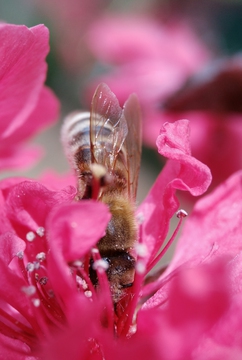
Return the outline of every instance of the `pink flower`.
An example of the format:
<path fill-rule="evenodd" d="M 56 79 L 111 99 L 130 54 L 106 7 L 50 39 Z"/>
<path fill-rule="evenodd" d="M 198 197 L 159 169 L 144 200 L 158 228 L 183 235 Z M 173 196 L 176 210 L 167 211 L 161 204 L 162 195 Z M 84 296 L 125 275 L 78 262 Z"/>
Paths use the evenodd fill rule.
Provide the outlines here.
<path fill-rule="evenodd" d="M 188 26 L 181 22 L 176 21 L 161 25 L 151 17 L 134 16 L 120 16 L 113 14 L 109 14 L 93 24 L 90 28 L 89 35 L 87 39 L 87 43 L 97 60 L 106 66 L 111 66 L 111 70 L 101 75 L 93 81 L 95 88 L 97 83 L 104 81 L 111 87 L 122 104 L 131 92 L 137 93 L 144 111 L 144 116 L 151 109 L 156 108 L 158 101 L 179 88 L 188 75 L 192 73 L 206 63 L 210 57 L 208 50 L 201 44 L 195 35 Z"/>
<path fill-rule="evenodd" d="M 189 118 L 192 124 L 191 129 L 191 146 L 194 156 L 207 165 L 211 170 L 213 177 L 213 188 L 226 179 L 232 174 L 240 169 L 242 165 L 242 138 L 241 113 L 242 109 L 241 105 L 242 85 L 242 59 L 240 55 L 229 58 L 212 62 L 200 72 L 196 74 L 176 92 L 166 99 L 165 104 L 161 98 L 161 105 L 163 102 L 163 110 L 153 111 L 148 121 L 144 122 L 144 140 L 149 146 L 153 146 L 158 132 L 162 123 L 167 121 L 174 122 L 178 118 Z"/>
<path fill-rule="evenodd" d="M 189 141 L 189 122 L 184 120 L 171 124 L 165 124 L 157 140 L 158 150 L 169 159 L 149 194 L 137 211 L 140 227 L 140 236 L 137 248 L 137 263 L 135 281 L 127 297 L 120 302 L 114 312 L 104 265 L 95 246 L 98 240 L 104 235 L 111 214 L 105 204 L 91 200 L 73 201 L 76 193 L 74 186 L 57 191 L 50 191 L 38 182 L 8 179 L 1 182 L 1 208 L 0 219 L 1 255 L 0 302 L 1 326 L 0 343 L 2 357 L 18 359 L 105 359 L 167 359 L 188 359 L 192 352 L 201 358 L 211 342 L 221 341 L 226 330 L 223 325 L 228 317 L 235 328 L 240 320 L 233 321 L 232 315 L 239 305 L 233 299 L 239 299 L 239 263 L 236 258 L 241 230 L 240 202 L 241 192 L 241 174 L 237 174 L 213 194 L 199 202 L 185 229 L 173 261 L 164 274 L 154 274 L 143 283 L 146 273 L 161 258 L 157 254 L 167 235 L 170 219 L 178 209 L 178 201 L 175 195 L 176 189 L 188 191 L 197 196 L 206 190 L 211 180 L 209 169 L 191 156 Z M 98 272 L 100 287 L 95 291 L 89 277 L 90 256 L 92 256 Z M 239 347 L 239 334 L 236 340 L 230 339 L 230 343 Z M 181 219 L 185 212 L 178 212 Z M 216 352 L 220 350 L 216 343 Z"/>
<path fill-rule="evenodd" d="M 48 39 L 48 31 L 45 26 L 40 25 L 30 28 L 23 26 L 11 25 L 2 23 L 0 26 L 0 56 L 1 60 L 0 79 L 0 111 L 1 115 L 0 130 L 0 169 L 18 168 L 22 168 L 31 164 L 39 157 L 41 153 L 40 149 L 35 146 L 23 146 L 22 142 L 52 123 L 58 117 L 59 103 L 52 91 L 43 85 L 45 80 L 47 68 L 45 58 L 49 50 Z"/>

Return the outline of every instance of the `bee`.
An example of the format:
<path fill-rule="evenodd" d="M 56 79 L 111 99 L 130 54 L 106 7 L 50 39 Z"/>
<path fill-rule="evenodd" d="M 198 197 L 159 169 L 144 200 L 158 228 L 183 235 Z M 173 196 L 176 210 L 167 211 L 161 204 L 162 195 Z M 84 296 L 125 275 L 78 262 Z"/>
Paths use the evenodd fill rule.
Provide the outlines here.
<path fill-rule="evenodd" d="M 93 164 L 98 164 L 104 167 L 106 175 L 100 179 L 100 187 L 96 198 L 108 206 L 112 216 L 107 226 L 106 234 L 97 244 L 101 256 L 108 264 L 107 275 L 114 304 L 120 301 L 125 295 L 127 291 L 133 285 L 135 270 L 135 258 L 131 255 L 137 236 L 137 228 L 135 218 L 135 204 L 141 156 L 141 117 L 138 99 L 135 94 L 131 95 L 125 103 L 123 109 L 119 106 L 119 102 L 107 85 L 102 83 L 97 88 L 92 99 L 90 112 L 74 112 L 67 117 L 62 127 L 62 140 L 66 154 L 77 177 L 77 201 L 93 198 L 94 186 Z M 90 278 L 94 285 L 98 285 L 97 275 L 94 269 L 90 265 Z"/>

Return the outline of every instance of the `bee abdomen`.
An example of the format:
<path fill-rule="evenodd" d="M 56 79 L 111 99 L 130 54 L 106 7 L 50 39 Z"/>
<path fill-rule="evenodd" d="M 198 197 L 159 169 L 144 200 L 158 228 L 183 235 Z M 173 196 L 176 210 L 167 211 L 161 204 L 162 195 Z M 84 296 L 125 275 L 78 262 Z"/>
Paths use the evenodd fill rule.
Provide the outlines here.
<path fill-rule="evenodd" d="M 90 112 L 77 112 L 71 114 L 66 118 L 62 128 L 62 140 L 64 147 L 66 155 L 73 168 L 77 170 L 81 171 L 79 164 L 90 164 L 91 160 L 90 143 Z"/>

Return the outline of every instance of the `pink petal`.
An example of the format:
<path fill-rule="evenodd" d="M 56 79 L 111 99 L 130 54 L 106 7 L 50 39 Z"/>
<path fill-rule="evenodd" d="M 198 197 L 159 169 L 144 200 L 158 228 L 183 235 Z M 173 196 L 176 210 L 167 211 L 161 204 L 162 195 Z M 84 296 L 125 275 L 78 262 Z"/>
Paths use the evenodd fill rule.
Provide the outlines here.
<path fill-rule="evenodd" d="M 205 261 L 209 262 L 221 255 L 225 255 L 229 257 L 235 257 L 241 247 L 242 209 L 242 204 L 240 199 L 242 198 L 242 171 L 236 173 L 232 176 L 211 194 L 198 201 L 194 208 L 194 210 L 187 220 L 177 246 L 175 254 L 170 267 L 170 270 L 175 268 L 185 263 L 189 263 L 190 266 Z"/>
<path fill-rule="evenodd" d="M 0 24 L 0 42 L 2 45 L 0 51 L 0 57 L 2 60 L 0 74 L 1 78 L 0 87 L 2 98 L 0 103 L 1 115 L 1 130 L 3 138 L 9 135 L 20 127 L 33 110 L 38 100 L 39 94 L 46 76 L 46 67 L 45 58 L 49 50 L 48 41 L 48 29 L 42 25 L 39 25 L 30 29 L 24 26 L 19 26 L 4 24 Z M 2 130 L 4 125 L 5 131 Z"/>
<path fill-rule="evenodd" d="M 111 216 L 106 205 L 102 203 L 89 200 L 83 200 L 80 202 L 68 205 L 64 205 L 52 212 L 49 222 L 50 246 L 53 251 L 57 252 L 57 248 L 59 252 L 61 252 L 66 262 L 76 260 L 82 258 L 105 234 L 105 230 L 109 220 L 110 220 Z"/>
<path fill-rule="evenodd" d="M 177 189 L 188 190 L 192 195 L 197 196 L 203 194 L 207 189 L 211 182 L 211 174 L 209 168 L 198 160 L 191 156 L 190 143 L 190 137 L 189 120 L 181 120 L 174 123 L 165 123 L 157 140 L 157 144 L 159 153 L 168 158 L 180 162 L 180 167 L 179 176 L 182 180 L 174 179 L 173 182 Z"/>
<path fill-rule="evenodd" d="M 59 111 L 59 102 L 53 92 L 47 87 L 43 87 L 41 90 L 34 109 L 28 117 L 26 117 L 24 122 L 18 130 L 14 132 L 6 138 L 3 139 L 1 144 L 4 148 L 5 142 L 20 142 L 30 137 L 43 130 L 49 126 L 54 123 L 57 118 Z"/>
<path fill-rule="evenodd" d="M 102 203 L 89 200 L 85 201 L 83 201 L 60 207 L 51 213 L 47 226 L 47 230 L 50 243 L 50 252 L 48 270 L 49 268 L 49 276 L 52 281 L 54 292 L 62 299 L 66 302 L 70 294 L 76 291 L 76 286 L 69 268 L 68 261 L 80 260 L 97 242 L 105 234 L 105 230 L 110 217 L 107 206 Z"/>
<path fill-rule="evenodd" d="M 203 335 L 209 333 L 211 329 L 219 323 L 229 308 L 229 287 L 227 282 L 226 269 L 226 259 L 211 264 L 199 266 L 195 268 L 182 269 L 176 272 L 169 282 L 169 288 L 167 297 L 163 297 L 163 289 L 161 288 L 145 305 L 139 316 L 146 325 L 151 317 L 149 308 L 153 308 L 152 313 L 155 318 L 155 312 L 157 312 L 156 317 L 160 324 L 159 333 L 161 352 L 170 359 L 186 359 L 197 347 L 200 342 Z M 157 307 L 160 303 L 160 311 L 157 311 Z"/>
<path fill-rule="evenodd" d="M 23 170 L 30 166 L 31 165 L 35 164 L 43 155 L 43 150 L 41 147 L 37 146 L 29 146 L 23 147 L 19 145 L 20 144 L 16 145 L 10 146 L 12 145 L 5 143 L 5 147 L 4 145 L 2 149 L 1 147 L 0 164 L 0 170 L 15 169 L 19 169 Z"/>
<path fill-rule="evenodd" d="M 190 155 L 189 132 L 189 122 L 186 120 L 181 120 L 171 124 L 165 123 L 157 140 L 159 152 L 170 159 L 162 171 L 146 198 L 138 209 L 138 214 L 140 213 L 144 219 L 143 228 L 143 240 L 149 250 L 149 259 L 151 260 L 160 248 L 167 235 L 169 223 L 171 218 L 178 209 L 179 204 L 175 194 L 176 189 L 189 191 L 193 195 L 200 195 L 205 192 L 211 181 L 211 174 L 208 168 Z"/>
<path fill-rule="evenodd" d="M 75 190 L 71 187 L 66 188 L 58 192 L 50 191 L 42 185 L 33 181 L 25 181 L 14 186 L 9 188 L 5 187 L 3 194 L 6 199 L 6 206 L 7 216 L 10 218 L 14 225 L 15 230 L 22 239 L 26 239 L 26 234 L 30 231 L 35 231 L 40 227 L 45 227 L 46 219 L 47 215 L 54 206 L 67 202 L 72 200 L 75 195 Z"/>
<path fill-rule="evenodd" d="M 0 267 L 1 275 L 0 284 L 1 282 L 0 290 L 0 294 L 1 302 L 5 302 L 5 303 L 10 305 L 14 309 L 15 309 L 26 319 L 31 323 L 31 321 L 35 322 L 34 321 L 29 304 L 29 300 L 26 295 L 21 289 L 22 287 L 26 286 L 25 280 L 21 277 L 17 276 L 14 272 L 10 270 L 2 260 L 0 260 Z"/>
<path fill-rule="evenodd" d="M 76 178 L 73 173 L 59 174 L 52 170 L 47 170 L 40 176 L 39 181 L 49 189 L 54 190 L 59 190 L 69 185 L 74 186 L 72 187 L 76 186 L 76 182 L 77 182 Z"/>
<path fill-rule="evenodd" d="M 43 87 L 46 76 L 47 67 L 45 58 L 49 50 L 48 42 L 49 38 L 48 29 L 43 25 L 39 25 L 29 29 L 25 26 L 11 25 L 2 23 L 0 26 L 0 57 L 1 61 L 0 72 L 0 110 L 1 114 L 0 131 L 0 168 L 4 168 L 23 167 L 28 166 L 38 159 L 40 155 L 39 149 L 32 147 L 27 150 L 20 147 L 20 143 L 51 123 L 57 118 L 59 107 L 58 101 L 52 92 L 48 89 Z"/>
<path fill-rule="evenodd" d="M 3 262 L 8 266 L 11 261 L 16 255 L 18 253 L 25 250 L 25 242 L 19 238 L 14 234 L 10 232 L 4 232 L 0 237 L 0 257 Z"/>
<path fill-rule="evenodd" d="M 17 339 L 13 339 L 0 333 L 0 350 L 1 356 L 3 359 L 16 360 L 37 360 L 36 358 L 31 356 L 31 351 L 29 347 L 24 343 L 21 341 Z"/>

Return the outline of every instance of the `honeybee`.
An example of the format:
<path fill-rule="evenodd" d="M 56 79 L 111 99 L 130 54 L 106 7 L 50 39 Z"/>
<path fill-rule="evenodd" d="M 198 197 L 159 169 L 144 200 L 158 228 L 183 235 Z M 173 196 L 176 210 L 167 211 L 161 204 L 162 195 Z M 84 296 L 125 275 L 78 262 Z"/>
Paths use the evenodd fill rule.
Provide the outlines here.
<path fill-rule="evenodd" d="M 104 166 L 106 175 L 100 178 L 100 187 L 98 192 L 97 199 L 108 205 L 112 217 L 108 224 L 105 235 L 97 244 L 101 256 L 108 264 L 107 275 L 114 304 L 118 302 L 125 296 L 127 289 L 133 285 L 135 269 L 135 259 L 131 254 L 137 235 L 137 228 L 135 218 L 135 205 L 141 156 L 141 118 L 138 100 L 135 94 L 131 95 L 125 103 L 123 109 L 119 106 L 119 102 L 107 85 L 102 83 L 97 88 L 92 99 L 90 112 L 76 112 L 69 115 L 64 122 L 62 130 L 62 141 L 68 158 L 77 175 L 77 200 L 93 198 L 94 186 L 93 164 L 98 164 Z M 90 265 L 90 277 L 94 285 L 98 284 L 97 275 L 94 269 Z"/>

